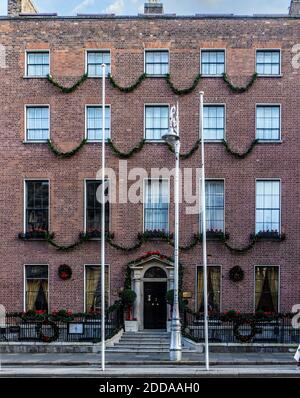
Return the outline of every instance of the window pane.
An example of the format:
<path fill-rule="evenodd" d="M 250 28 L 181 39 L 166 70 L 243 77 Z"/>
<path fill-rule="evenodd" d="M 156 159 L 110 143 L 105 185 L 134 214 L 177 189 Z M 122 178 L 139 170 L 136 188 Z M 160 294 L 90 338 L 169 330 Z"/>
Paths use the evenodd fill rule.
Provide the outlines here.
<path fill-rule="evenodd" d="M 89 233 L 95 234 L 94 236 L 95 238 L 100 237 L 101 225 L 101 209 L 102 207 L 100 201 L 101 201 L 102 183 L 101 181 L 86 181 L 86 232 Z M 107 200 L 105 206 L 105 228 L 107 233 L 109 231 L 110 215 L 110 210 L 109 200 Z M 109 195 L 109 189 L 110 188 L 106 187 L 105 196 Z"/>
<path fill-rule="evenodd" d="M 145 135 L 146 139 L 151 140 L 161 140 L 162 136 L 168 131 L 169 119 L 169 106 L 146 106 L 145 111 L 146 118 L 145 119 Z"/>
<path fill-rule="evenodd" d="M 109 51 L 88 51 L 87 56 L 87 71 L 89 76 L 94 77 L 101 77 L 102 75 L 102 69 L 101 65 L 103 64 L 107 65 L 105 70 L 106 76 L 110 73 L 111 73 L 111 56 Z"/>
<path fill-rule="evenodd" d="M 223 50 L 206 50 L 201 52 L 201 66 L 202 74 L 207 75 L 219 76 L 223 74 L 225 71 L 225 51 Z"/>
<path fill-rule="evenodd" d="M 258 52 L 257 50 L 256 63 L 256 70 L 258 74 L 263 75 L 279 75 L 280 73 L 280 51 L 276 50 L 265 50 L 259 50 Z"/>
<path fill-rule="evenodd" d="M 214 312 L 220 312 L 220 303 L 221 281 L 221 267 L 210 266 L 207 268 L 208 290 L 208 307 L 209 311 Z M 203 272 L 203 267 L 197 267 L 197 296 L 198 312 L 203 313 L 204 311 L 204 305 Z"/>
<path fill-rule="evenodd" d="M 85 283 L 86 283 L 85 288 L 86 295 L 85 300 L 85 307 L 86 312 L 101 311 L 101 266 L 86 266 L 85 271 L 86 272 Z M 110 285 L 109 272 L 109 268 L 107 265 L 105 268 L 105 306 L 108 307 L 109 305 L 109 295 Z"/>
<path fill-rule="evenodd" d="M 145 183 L 145 197 L 144 212 L 145 210 L 144 219 L 144 227 L 145 231 L 149 231 L 158 230 L 168 232 L 168 224 L 169 202 L 169 194 L 168 181 L 164 180 L 146 180 Z"/>
<path fill-rule="evenodd" d="M 256 186 L 256 233 L 267 231 L 275 231 L 280 233 L 280 181 L 257 181 Z"/>
<path fill-rule="evenodd" d="M 145 56 L 145 70 L 148 75 L 158 75 L 158 76 L 167 74 L 169 71 L 169 52 L 167 51 L 146 51 Z"/>
<path fill-rule="evenodd" d="M 259 267 L 261 266 L 255 268 L 255 303 L 256 311 L 261 311 L 275 313 L 278 311 L 279 283 L 279 271 L 278 267 L 274 267 L 270 266 L 266 267 Z"/>
<path fill-rule="evenodd" d="M 204 106 L 204 138 L 207 140 L 219 140 L 224 139 L 225 113 L 224 106 Z"/>
<path fill-rule="evenodd" d="M 27 52 L 27 76 L 41 77 L 45 77 L 46 76 L 50 73 L 49 68 L 49 52 Z"/>
<path fill-rule="evenodd" d="M 102 109 L 101 105 L 96 107 L 87 107 L 87 139 L 91 141 L 102 141 Z M 111 110 L 108 105 L 105 110 L 105 139 L 107 140 L 110 136 L 111 132 L 110 131 Z"/>
<path fill-rule="evenodd" d="M 257 106 L 256 117 L 256 138 L 262 140 L 280 140 L 280 106 Z"/>
<path fill-rule="evenodd" d="M 26 232 L 36 232 L 34 231 L 44 232 L 48 231 L 48 223 L 49 189 L 49 185 L 48 181 L 26 181 Z"/>
<path fill-rule="evenodd" d="M 40 140 L 44 141 L 49 139 L 49 107 L 26 107 L 26 117 L 27 137 L 26 137 L 28 141 Z"/>

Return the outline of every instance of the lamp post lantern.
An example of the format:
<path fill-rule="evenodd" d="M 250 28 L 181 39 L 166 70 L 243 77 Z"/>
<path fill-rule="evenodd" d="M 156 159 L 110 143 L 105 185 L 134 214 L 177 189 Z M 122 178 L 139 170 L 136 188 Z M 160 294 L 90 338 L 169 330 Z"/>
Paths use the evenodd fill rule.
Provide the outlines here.
<path fill-rule="evenodd" d="M 161 138 L 164 140 L 174 149 L 176 161 L 174 185 L 175 218 L 174 249 L 174 295 L 171 325 L 170 359 L 172 361 L 181 361 L 182 354 L 181 333 L 181 327 L 179 307 L 179 169 L 180 149 L 179 126 L 179 108 L 177 102 L 177 106 L 173 106 L 170 111 L 170 121 L 169 132 Z"/>

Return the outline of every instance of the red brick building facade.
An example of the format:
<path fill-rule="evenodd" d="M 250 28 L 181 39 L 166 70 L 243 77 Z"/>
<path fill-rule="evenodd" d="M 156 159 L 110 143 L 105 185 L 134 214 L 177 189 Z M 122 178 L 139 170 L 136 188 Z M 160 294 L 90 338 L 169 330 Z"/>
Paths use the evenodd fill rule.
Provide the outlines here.
<path fill-rule="evenodd" d="M 49 148 L 45 139 L 50 138 L 52 143 L 62 151 L 69 151 L 80 144 L 90 126 L 91 135 L 94 131 L 87 118 L 97 119 L 97 112 L 86 108 L 101 104 L 101 78 L 89 77 L 72 93 L 64 93 L 45 78 L 48 69 L 54 79 L 64 86 L 72 86 L 86 71 L 88 52 L 108 54 L 113 78 L 121 86 L 130 86 L 144 73 L 148 63 L 150 73 L 169 74 L 174 87 L 181 89 L 191 86 L 196 76 L 202 73 L 202 78 L 196 88 L 185 95 L 176 95 L 162 76 L 149 76 L 132 92 L 124 93 L 107 81 L 107 103 L 110 107 L 108 122 L 111 140 L 120 151 L 128 152 L 143 139 L 148 126 L 155 136 L 152 123 L 159 108 L 160 128 L 164 125 L 162 105 L 172 105 L 179 100 L 182 153 L 189 152 L 199 138 L 199 90 L 205 91 L 206 133 L 211 135 L 206 144 L 206 173 L 208 181 L 222 181 L 207 188 L 212 197 L 211 229 L 221 229 L 230 235 L 226 245 L 222 242 L 208 241 L 210 274 L 211 306 L 220 311 L 234 309 L 244 312 L 252 312 L 259 308 L 287 312 L 300 300 L 299 251 L 300 247 L 299 166 L 299 106 L 300 74 L 293 49 L 300 39 L 300 21 L 295 0 L 288 16 L 181 16 L 151 13 L 151 5 L 145 15 L 122 17 L 103 15 L 68 17 L 25 13 L 12 7 L 11 15 L 0 18 L 1 47 L 5 56 L 5 67 L 0 68 L 1 189 L 0 194 L 1 217 L 0 232 L 1 239 L 0 302 L 11 312 L 35 307 L 33 295 L 26 290 L 34 289 L 42 301 L 47 297 L 48 310 L 67 308 L 77 311 L 89 310 L 85 266 L 100 264 L 100 240 L 89 241 L 70 251 L 64 252 L 43 241 L 18 239 L 18 234 L 29 233 L 36 220 L 48 215 L 47 229 L 56 235 L 54 241 L 61 245 L 69 245 L 78 240 L 79 233 L 85 231 L 86 205 L 86 180 L 94 180 L 101 165 L 101 146 L 99 142 L 88 142 L 71 158 L 57 157 Z M 109 303 L 113 304 L 124 285 L 127 264 L 148 252 L 157 251 L 168 257 L 173 255 L 173 248 L 164 241 L 154 240 L 131 252 L 118 250 L 107 244 L 107 262 L 109 270 Z M 137 234 L 143 231 L 145 222 L 143 203 L 116 204 L 111 204 L 109 226 L 116 244 L 130 247 L 137 242 Z M 189 298 L 189 306 L 196 311 L 201 305 L 201 277 L 197 277 L 202 262 L 201 243 L 187 251 L 181 251 L 180 260 L 183 266 L 183 290 Z M 161 141 L 148 139 L 142 150 L 128 159 L 127 168 L 142 167 L 149 172 L 152 167 L 174 168 L 174 156 Z M 172 288 L 172 262 L 155 255 L 131 268 L 132 285 L 138 295 L 135 315 L 143 328 L 143 314 L 145 271 L 154 266 L 162 267 L 166 274 L 167 289 Z M 199 215 L 188 215 L 181 204 L 180 244 L 186 247 L 200 231 Z M 245 86 L 258 71 L 258 77 L 249 89 L 241 93 L 235 91 L 224 82 L 223 71 L 234 85 Z M 174 226 L 173 183 L 171 179 L 167 230 L 172 234 Z M 181 168 L 198 168 L 200 164 L 200 150 L 181 162 Z M 107 166 L 119 173 L 119 159 L 106 144 Z M 36 196 L 33 204 L 31 196 L 47 185 L 27 185 L 26 181 L 48 182 L 49 199 Z M 277 232 L 248 247 L 252 241 L 249 235 L 268 230 Z M 72 268 L 72 278 L 65 281 L 58 276 L 58 269 L 64 263 Z M 236 282 L 230 279 L 230 270 L 238 265 L 244 272 L 243 280 Z M 253 142 L 253 150 L 242 159 L 225 150 L 223 138 L 234 152 L 245 153 Z M 34 283 L 34 270 L 25 266 L 44 265 L 36 274 L 44 282 Z M 247 249 L 241 252 L 228 248 Z M 155 13 L 163 11 L 156 5 Z"/>

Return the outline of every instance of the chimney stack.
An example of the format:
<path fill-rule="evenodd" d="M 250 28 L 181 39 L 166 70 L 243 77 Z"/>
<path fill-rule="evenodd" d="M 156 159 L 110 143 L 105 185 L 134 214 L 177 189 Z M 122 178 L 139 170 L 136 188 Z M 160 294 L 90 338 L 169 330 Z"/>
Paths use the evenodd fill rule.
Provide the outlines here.
<path fill-rule="evenodd" d="M 164 13 L 164 11 L 163 4 L 158 2 L 160 0 L 149 0 L 148 2 L 144 4 L 144 14 L 149 15 L 165 14 Z"/>
<path fill-rule="evenodd" d="M 37 10 L 33 4 L 31 0 L 8 0 L 8 16 L 12 16 L 13 17 L 18 16 L 23 13 L 29 13 L 36 14 Z"/>
<path fill-rule="evenodd" d="M 296 17 L 294 16 L 299 16 L 300 18 L 300 0 L 291 0 L 291 4 L 289 10 L 289 16 Z"/>

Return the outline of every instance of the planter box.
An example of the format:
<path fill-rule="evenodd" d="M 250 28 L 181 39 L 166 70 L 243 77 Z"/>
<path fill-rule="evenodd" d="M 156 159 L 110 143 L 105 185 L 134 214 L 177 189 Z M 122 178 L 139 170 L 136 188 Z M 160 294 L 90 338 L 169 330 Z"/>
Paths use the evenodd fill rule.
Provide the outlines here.
<path fill-rule="evenodd" d="M 125 332 L 138 332 L 138 321 L 125 321 Z"/>

